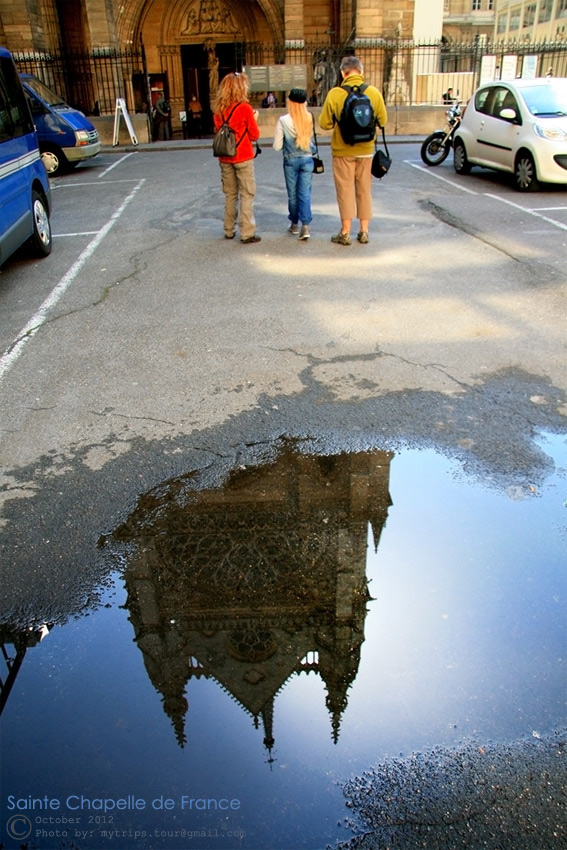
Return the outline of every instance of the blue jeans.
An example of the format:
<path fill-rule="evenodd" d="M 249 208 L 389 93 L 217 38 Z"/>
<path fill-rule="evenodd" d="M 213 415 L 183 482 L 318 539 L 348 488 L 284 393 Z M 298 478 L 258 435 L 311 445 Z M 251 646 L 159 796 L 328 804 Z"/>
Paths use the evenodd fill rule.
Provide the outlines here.
<path fill-rule="evenodd" d="M 288 198 L 289 220 L 296 225 L 300 221 L 307 226 L 312 221 L 311 202 L 311 191 L 313 168 L 313 156 L 297 156 L 284 159 L 284 173 Z"/>

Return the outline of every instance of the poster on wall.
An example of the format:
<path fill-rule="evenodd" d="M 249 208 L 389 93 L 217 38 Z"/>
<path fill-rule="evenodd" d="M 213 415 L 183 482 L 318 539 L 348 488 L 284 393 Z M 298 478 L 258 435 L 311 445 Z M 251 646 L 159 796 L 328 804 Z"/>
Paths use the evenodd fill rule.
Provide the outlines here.
<path fill-rule="evenodd" d="M 502 63 L 500 79 L 505 80 L 514 80 L 517 76 L 517 62 L 518 58 L 517 55 L 505 55 L 502 59 Z"/>
<path fill-rule="evenodd" d="M 479 85 L 488 82 L 490 82 L 496 79 L 496 55 L 483 55 L 481 62 Z"/>
<path fill-rule="evenodd" d="M 527 79 L 534 79 L 537 75 L 537 71 L 538 55 L 527 55 L 523 57 L 522 70 L 522 78 Z"/>

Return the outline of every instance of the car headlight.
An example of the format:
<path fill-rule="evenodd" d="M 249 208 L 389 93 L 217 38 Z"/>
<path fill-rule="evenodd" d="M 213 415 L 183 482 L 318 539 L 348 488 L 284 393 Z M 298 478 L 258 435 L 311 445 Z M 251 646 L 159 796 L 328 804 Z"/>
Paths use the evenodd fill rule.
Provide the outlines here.
<path fill-rule="evenodd" d="M 75 131 L 76 140 L 78 145 L 84 145 L 88 144 L 88 132 L 84 130 Z"/>
<path fill-rule="evenodd" d="M 548 125 L 544 125 L 534 122 L 533 127 L 535 133 L 542 138 L 554 141 L 567 141 L 567 132 L 558 126 Z"/>

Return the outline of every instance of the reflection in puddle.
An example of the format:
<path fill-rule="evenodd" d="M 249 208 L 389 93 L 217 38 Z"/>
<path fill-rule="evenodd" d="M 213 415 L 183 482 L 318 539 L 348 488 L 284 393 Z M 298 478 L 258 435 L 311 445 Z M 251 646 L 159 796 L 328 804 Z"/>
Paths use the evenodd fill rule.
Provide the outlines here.
<path fill-rule="evenodd" d="M 32 847 L 54 850 L 73 842 L 77 850 L 172 850 L 228 848 L 247 850 L 317 850 L 351 833 L 337 825 L 345 815 L 341 784 L 377 764 L 396 765 L 402 788 L 413 753 L 441 747 L 450 762 L 462 746 L 485 754 L 491 741 L 542 740 L 565 721 L 567 697 L 565 689 L 567 580 L 564 569 L 566 480 L 560 465 L 542 486 L 508 492 L 484 489 L 457 475 L 457 466 L 433 451 L 374 451 L 319 457 L 285 451 L 271 465 L 236 469 L 221 489 L 203 489 L 195 475 L 176 479 L 144 496 L 128 519 L 102 542 L 110 560 L 122 567 L 97 613 L 52 629 L 39 646 L 40 633 L 2 631 L 12 669 L 4 718 L 3 816 L 6 823 L 20 798 L 60 800 L 57 816 L 82 819 L 66 836 L 47 835 L 44 810 L 15 809 L 30 819 Z M 564 457 L 564 440 L 542 437 L 542 448 L 559 461 Z M 510 774 L 515 746 L 498 750 Z M 436 781 L 424 760 L 420 784 Z M 115 805 L 136 798 L 143 806 Z M 375 826 L 383 810 L 366 818 Z M 383 789 L 383 773 L 371 782 Z M 228 812 L 223 801 L 238 801 Z"/>
<path fill-rule="evenodd" d="M 162 698 L 180 744 L 185 744 L 186 690 L 192 679 L 213 678 L 263 727 L 265 747 L 271 752 L 274 742 L 273 714 L 275 698 L 292 676 L 314 672 L 324 681 L 333 739 L 337 740 L 351 685 L 358 671 L 368 597 L 366 573 L 367 528 L 370 523 L 376 547 L 390 506 L 389 483 L 390 452 L 372 452 L 330 457 L 304 457 L 288 451 L 267 468 L 235 471 L 222 491 L 200 491 L 185 506 L 177 503 L 169 490 L 148 507 L 145 499 L 134 516 L 114 536 L 115 540 L 136 544 L 128 557 L 125 579 L 128 596 L 126 603 L 149 677 Z"/>

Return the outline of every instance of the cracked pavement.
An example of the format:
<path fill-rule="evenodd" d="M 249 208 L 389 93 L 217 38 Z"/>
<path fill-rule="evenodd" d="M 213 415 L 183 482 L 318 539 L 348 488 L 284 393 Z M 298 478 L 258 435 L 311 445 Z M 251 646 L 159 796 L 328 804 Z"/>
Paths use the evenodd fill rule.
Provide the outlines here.
<path fill-rule="evenodd" d="M 390 175 L 374 185 L 375 213 L 369 245 L 336 246 L 328 242 L 338 223 L 331 173 L 313 179 L 313 238 L 303 244 L 288 234 L 280 156 L 267 148 L 257 163 L 256 225 L 264 241 L 248 246 L 222 239 L 222 197 L 217 163 L 207 150 L 103 155 L 89 165 L 54 181 L 54 252 L 46 261 L 12 261 L 0 275 L 3 350 L 9 350 L 29 317 L 87 247 L 90 236 L 72 237 L 82 229 L 106 234 L 1 382 L 0 434 L 2 553 L 4 597 L 0 616 L 61 619 L 82 607 L 106 570 L 95 542 L 125 516 L 142 493 L 172 476 L 197 468 L 220 480 L 236 462 L 256 462 L 275 452 L 281 439 L 299 439 L 322 450 L 431 444 L 459 458 L 466 471 L 506 486 L 544 476 L 548 462 L 531 440 L 540 428 L 566 433 L 567 411 L 565 232 L 496 202 L 481 190 L 473 197 L 404 165 L 410 146 L 399 145 Z M 107 225 L 139 179 L 145 180 L 123 215 Z M 501 179 L 487 189 L 520 200 Z"/>

